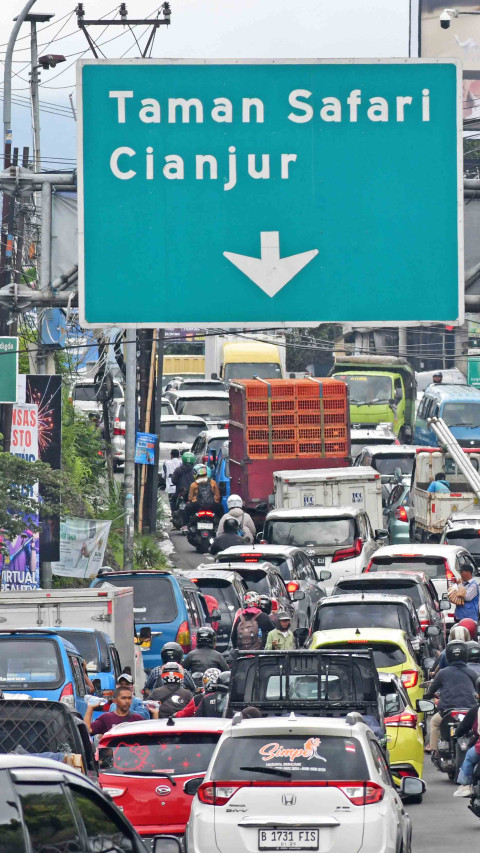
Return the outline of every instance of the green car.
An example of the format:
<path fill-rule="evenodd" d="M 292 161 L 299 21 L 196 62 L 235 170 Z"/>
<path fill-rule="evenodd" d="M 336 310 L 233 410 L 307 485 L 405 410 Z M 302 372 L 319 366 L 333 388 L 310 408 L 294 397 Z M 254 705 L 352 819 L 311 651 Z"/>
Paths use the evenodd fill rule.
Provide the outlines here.
<path fill-rule="evenodd" d="M 410 523 L 408 502 L 410 485 L 408 481 L 395 484 L 387 500 L 386 506 L 383 511 L 384 528 L 388 530 L 390 544 L 410 543 Z"/>

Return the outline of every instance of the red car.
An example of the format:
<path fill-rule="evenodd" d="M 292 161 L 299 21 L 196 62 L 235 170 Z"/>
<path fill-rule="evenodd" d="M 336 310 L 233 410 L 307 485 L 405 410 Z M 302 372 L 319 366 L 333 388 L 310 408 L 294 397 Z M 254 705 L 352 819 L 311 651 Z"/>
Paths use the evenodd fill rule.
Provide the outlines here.
<path fill-rule="evenodd" d="M 153 842 L 155 836 L 165 834 L 183 836 L 189 817 L 193 796 L 185 793 L 184 786 L 187 781 L 198 776 L 204 776 L 217 742 L 225 727 L 231 721 L 221 718 L 175 718 L 169 721 L 163 719 L 120 724 L 103 736 L 99 744 L 100 786 L 111 796 L 146 842 Z"/>

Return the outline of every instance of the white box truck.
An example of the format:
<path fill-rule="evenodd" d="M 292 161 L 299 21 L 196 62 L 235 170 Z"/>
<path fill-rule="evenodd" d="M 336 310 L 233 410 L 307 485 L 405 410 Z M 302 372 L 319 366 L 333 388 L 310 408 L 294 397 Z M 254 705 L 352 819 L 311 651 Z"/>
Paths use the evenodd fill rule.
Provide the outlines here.
<path fill-rule="evenodd" d="M 365 509 L 374 530 L 383 528 L 382 495 L 381 475 L 369 466 L 360 466 L 356 467 L 312 469 L 273 472 L 275 510 L 287 508 L 351 506 Z"/>
<path fill-rule="evenodd" d="M 4 630 L 30 628 L 44 629 L 83 629 L 96 630 L 107 634 L 117 649 L 122 669 L 127 665 L 135 679 L 136 688 L 143 687 L 142 675 L 136 669 L 136 660 L 139 650 L 134 641 L 133 588 L 121 588 L 105 584 L 101 588 L 61 589 L 22 591 L 0 591 L 0 631 Z"/>

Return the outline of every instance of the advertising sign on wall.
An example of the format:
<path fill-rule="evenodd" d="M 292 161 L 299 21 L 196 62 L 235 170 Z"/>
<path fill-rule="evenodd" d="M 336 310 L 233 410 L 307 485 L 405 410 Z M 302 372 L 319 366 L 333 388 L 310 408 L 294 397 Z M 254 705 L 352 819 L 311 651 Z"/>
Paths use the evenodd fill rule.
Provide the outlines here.
<path fill-rule="evenodd" d="M 91 578 L 95 577 L 102 566 L 106 546 L 111 525 L 111 521 L 74 518 L 70 517 L 60 524 L 60 561 L 52 563 L 52 572 L 57 575 L 68 577 Z"/>

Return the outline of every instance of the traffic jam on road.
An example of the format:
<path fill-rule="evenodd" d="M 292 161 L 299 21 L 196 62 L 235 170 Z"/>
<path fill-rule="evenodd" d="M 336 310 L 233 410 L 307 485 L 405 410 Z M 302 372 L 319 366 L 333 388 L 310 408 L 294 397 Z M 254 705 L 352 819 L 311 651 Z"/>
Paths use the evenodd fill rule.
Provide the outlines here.
<path fill-rule="evenodd" d="M 11 800 L 3 806 L 4 851 L 15 850 L 23 824 L 36 850 L 69 849 L 79 824 L 90 838 L 101 815 L 103 850 L 143 850 L 142 842 L 157 853 L 201 853 L 209 851 L 334 850 L 411 851 L 413 818 L 428 806 L 429 791 L 423 776 L 443 772 L 450 796 L 480 818 L 480 742 L 478 738 L 480 675 L 478 555 L 480 512 L 473 507 L 479 495 L 474 462 L 480 451 L 462 448 L 443 421 L 430 422 L 437 444 L 401 445 L 392 425 L 368 428 L 367 443 L 351 465 L 350 442 L 362 428 L 351 428 L 349 373 L 341 378 L 235 379 L 228 386 L 228 421 L 221 435 L 203 430 L 186 445 L 165 446 L 160 464 L 164 494 L 158 497 L 170 509 L 171 569 L 100 570 L 89 588 L 5 592 L 0 595 L 1 769 L 11 789 Z M 229 455 L 229 490 L 218 477 L 223 453 Z M 24 816 L 16 829 L 7 828 L 12 807 Z M 360 370 L 369 382 L 366 365 L 351 366 L 355 389 Z M 183 400 L 180 376 L 173 397 Z M 428 523 L 429 536 L 418 533 Z"/>

